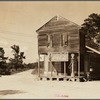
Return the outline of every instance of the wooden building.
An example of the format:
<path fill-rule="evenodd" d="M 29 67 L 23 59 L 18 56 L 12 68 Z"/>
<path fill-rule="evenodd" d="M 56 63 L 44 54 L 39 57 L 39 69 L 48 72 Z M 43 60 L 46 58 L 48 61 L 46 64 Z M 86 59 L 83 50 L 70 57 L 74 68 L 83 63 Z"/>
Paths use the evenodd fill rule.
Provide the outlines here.
<path fill-rule="evenodd" d="M 97 50 L 89 46 L 86 46 L 86 50 L 85 59 L 85 73 L 88 74 L 89 74 L 89 78 L 92 80 L 100 80 L 100 51 Z"/>
<path fill-rule="evenodd" d="M 45 79 L 43 78 L 50 79 L 56 79 L 60 80 L 61 79 L 66 80 L 70 80 L 74 81 L 77 80 L 77 81 L 85 74 L 84 69 L 85 71 L 84 58 L 85 58 L 84 55 L 86 51 L 85 50 L 85 40 L 84 35 L 79 33 L 80 26 L 75 23 L 68 20 L 60 16 L 55 16 L 45 24 L 37 30 L 36 31 L 38 35 L 38 53 L 39 57 L 38 68 L 38 72 L 40 72 L 40 66 L 39 64 L 40 60 L 40 56 L 43 55 L 44 59 L 44 73 L 42 74 L 39 73 L 40 80 L 41 79 Z"/>

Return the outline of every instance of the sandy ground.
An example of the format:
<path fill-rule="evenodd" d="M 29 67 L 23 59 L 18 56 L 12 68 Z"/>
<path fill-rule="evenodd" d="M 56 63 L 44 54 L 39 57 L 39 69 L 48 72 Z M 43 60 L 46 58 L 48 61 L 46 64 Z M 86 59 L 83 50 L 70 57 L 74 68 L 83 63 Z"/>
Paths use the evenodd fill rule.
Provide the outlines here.
<path fill-rule="evenodd" d="M 32 72 L 32 70 L 28 70 L 28 71 L 23 72 L 8 76 L 4 76 L 0 77 L 0 99 L 81 99 L 100 99 L 100 81 L 83 82 L 77 82 L 61 81 L 40 81 L 36 80 L 36 76 L 31 74 Z"/>

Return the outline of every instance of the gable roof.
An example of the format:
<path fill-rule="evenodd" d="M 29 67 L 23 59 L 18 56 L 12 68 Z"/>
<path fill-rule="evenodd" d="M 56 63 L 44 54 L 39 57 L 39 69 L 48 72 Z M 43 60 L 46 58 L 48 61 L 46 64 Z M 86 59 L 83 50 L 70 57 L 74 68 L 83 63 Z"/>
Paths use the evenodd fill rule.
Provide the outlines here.
<path fill-rule="evenodd" d="M 38 32 L 43 29 L 47 29 L 49 27 L 54 27 L 64 25 L 68 25 L 66 26 L 71 25 L 76 26 L 80 28 L 81 27 L 77 24 L 69 20 L 64 18 L 61 16 L 55 16 L 51 19 L 45 24 L 35 31 Z"/>

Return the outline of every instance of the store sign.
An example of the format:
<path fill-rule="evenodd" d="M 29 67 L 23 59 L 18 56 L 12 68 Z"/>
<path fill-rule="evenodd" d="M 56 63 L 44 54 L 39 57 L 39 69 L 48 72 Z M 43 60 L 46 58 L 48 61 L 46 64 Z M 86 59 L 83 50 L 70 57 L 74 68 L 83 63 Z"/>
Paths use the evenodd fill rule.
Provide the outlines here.
<path fill-rule="evenodd" d="M 52 52 L 54 53 L 50 53 L 49 56 L 49 60 L 52 61 L 68 61 L 68 53 L 64 53 L 56 52 Z"/>

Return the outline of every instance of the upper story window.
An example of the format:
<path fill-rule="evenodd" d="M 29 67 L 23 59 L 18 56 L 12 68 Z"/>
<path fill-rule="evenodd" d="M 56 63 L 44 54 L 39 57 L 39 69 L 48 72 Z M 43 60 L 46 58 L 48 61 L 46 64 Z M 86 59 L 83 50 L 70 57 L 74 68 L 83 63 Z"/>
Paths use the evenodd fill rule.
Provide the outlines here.
<path fill-rule="evenodd" d="M 61 34 L 53 34 L 52 39 L 52 47 L 61 46 Z"/>
<path fill-rule="evenodd" d="M 68 34 L 64 33 L 63 36 L 63 46 L 68 46 L 68 38 L 69 38 Z"/>
<path fill-rule="evenodd" d="M 68 46 L 68 34 L 66 33 L 62 34 L 53 34 L 52 39 L 52 47 L 59 47 L 64 46 Z"/>
<path fill-rule="evenodd" d="M 38 35 L 38 45 L 41 46 L 54 47 L 68 46 L 68 38 L 69 38 L 67 33 L 59 34 L 61 33 L 57 34 L 42 34 Z"/>

